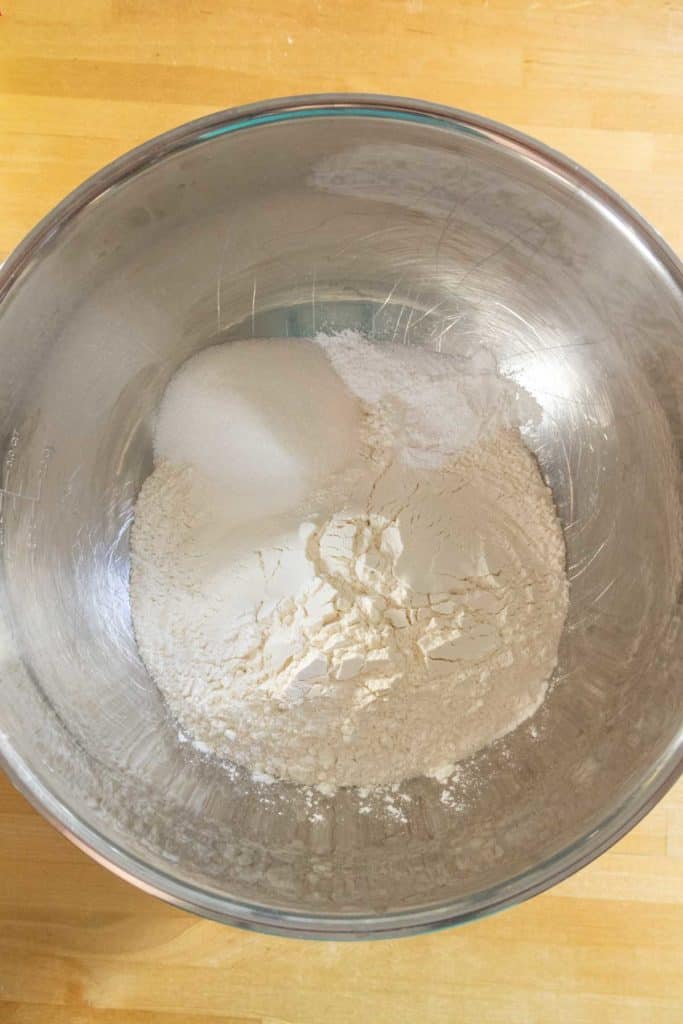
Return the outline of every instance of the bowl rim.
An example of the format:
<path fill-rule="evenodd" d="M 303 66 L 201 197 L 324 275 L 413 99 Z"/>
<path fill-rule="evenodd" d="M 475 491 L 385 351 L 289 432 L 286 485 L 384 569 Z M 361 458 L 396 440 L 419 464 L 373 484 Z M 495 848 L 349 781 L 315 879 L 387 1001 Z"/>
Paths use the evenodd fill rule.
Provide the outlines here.
<path fill-rule="evenodd" d="M 443 928 L 473 920 L 528 899 L 573 874 L 609 848 L 649 812 L 683 773 L 683 728 L 654 764 L 646 782 L 589 832 L 530 869 L 476 893 L 440 905 L 383 913 L 321 914 L 266 906 L 233 899 L 180 879 L 126 851 L 73 812 L 13 748 L 9 736 L 0 730 L 0 766 L 32 805 L 65 836 L 100 864 L 139 888 L 175 906 L 221 922 L 252 930 L 301 938 L 354 939 L 404 936 Z M 230 108 L 193 120 L 155 137 L 122 155 L 87 179 L 38 222 L 0 268 L 0 303 L 26 274 L 52 240 L 79 213 L 113 187 L 171 155 L 222 135 L 253 127 L 313 117 L 347 116 L 384 118 L 444 128 L 475 135 L 516 154 L 545 173 L 555 175 L 598 208 L 660 273 L 664 273 L 683 299 L 683 264 L 657 231 L 611 188 L 570 158 L 519 131 L 485 117 L 440 104 L 394 96 L 357 93 L 328 93 L 285 97 Z"/>

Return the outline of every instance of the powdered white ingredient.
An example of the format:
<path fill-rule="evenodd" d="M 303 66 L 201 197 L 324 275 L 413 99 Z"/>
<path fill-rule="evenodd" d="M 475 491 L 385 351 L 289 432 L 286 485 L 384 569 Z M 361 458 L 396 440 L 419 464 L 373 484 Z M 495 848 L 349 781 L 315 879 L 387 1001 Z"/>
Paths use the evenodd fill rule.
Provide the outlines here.
<path fill-rule="evenodd" d="M 563 539 L 550 494 L 514 426 L 536 414 L 533 400 L 495 373 L 484 355 L 464 366 L 451 357 L 402 346 L 377 345 L 352 335 L 308 341 L 245 341 L 209 349 L 187 362 L 170 385 L 161 407 L 156 438 L 156 467 L 139 495 L 132 541 L 131 599 L 140 652 L 183 729 L 208 750 L 249 767 L 259 777 L 278 777 L 312 785 L 371 787 L 423 774 L 447 778 L 457 761 L 513 729 L 539 706 L 555 664 L 567 603 Z"/>
<path fill-rule="evenodd" d="M 498 375 L 494 356 L 482 346 L 467 358 L 458 358 L 418 346 L 372 344 L 353 332 L 347 331 L 333 337 L 318 335 L 315 340 L 326 352 L 333 366 L 352 392 L 375 413 L 375 441 L 396 449 L 402 461 L 409 465 L 434 468 L 443 464 L 444 460 L 503 428 L 517 426 L 537 419 L 540 411 L 534 399 L 515 383 Z M 383 422 L 380 430 L 377 419 Z"/>

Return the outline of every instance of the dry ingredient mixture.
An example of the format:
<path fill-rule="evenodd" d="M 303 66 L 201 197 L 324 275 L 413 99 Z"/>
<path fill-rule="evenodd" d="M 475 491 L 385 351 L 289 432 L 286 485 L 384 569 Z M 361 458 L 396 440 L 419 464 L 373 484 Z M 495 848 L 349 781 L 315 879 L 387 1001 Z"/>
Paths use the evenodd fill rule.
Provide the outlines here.
<path fill-rule="evenodd" d="M 376 787 L 423 775 L 447 779 L 459 761 L 507 733 L 533 714 L 545 696 L 568 606 L 564 541 L 551 494 L 517 428 L 539 415 L 531 396 L 499 375 L 485 349 L 468 360 L 404 345 L 379 344 L 348 332 L 312 340 L 252 340 L 215 346 L 190 359 L 173 378 L 161 404 L 155 436 L 155 467 L 138 496 L 132 539 L 131 602 L 140 653 L 183 730 L 200 748 L 249 768 L 258 780 L 280 778 L 332 791 L 339 786 Z"/>

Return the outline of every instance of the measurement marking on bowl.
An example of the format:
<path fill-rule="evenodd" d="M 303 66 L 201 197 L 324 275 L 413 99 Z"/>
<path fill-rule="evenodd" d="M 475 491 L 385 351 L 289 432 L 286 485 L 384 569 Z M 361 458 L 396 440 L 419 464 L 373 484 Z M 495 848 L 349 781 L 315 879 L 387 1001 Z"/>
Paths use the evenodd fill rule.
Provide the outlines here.
<path fill-rule="evenodd" d="M 43 486 L 48 470 L 49 463 L 54 453 L 54 449 L 50 446 L 46 446 L 42 449 L 38 472 L 36 494 L 29 494 L 19 490 L 13 490 L 8 486 L 11 471 L 14 466 L 20 438 L 19 432 L 13 429 L 4 462 L 3 471 L 4 482 L 6 486 L 0 487 L 0 547 L 4 547 L 5 535 L 4 500 L 10 498 L 29 502 L 31 506 L 28 534 L 28 545 L 31 549 L 35 548 L 35 532 L 36 526 L 35 509 L 42 496 Z"/>

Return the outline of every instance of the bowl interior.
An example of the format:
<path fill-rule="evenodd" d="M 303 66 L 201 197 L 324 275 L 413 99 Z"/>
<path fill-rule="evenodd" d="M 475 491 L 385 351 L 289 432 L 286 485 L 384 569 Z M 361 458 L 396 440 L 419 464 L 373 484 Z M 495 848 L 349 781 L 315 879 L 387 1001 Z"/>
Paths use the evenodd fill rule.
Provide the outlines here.
<path fill-rule="evenodd" d="M 387 108 L 327 108 L 305 116 L 293 111 L 191 128 L 89 186 L 17 256 L 0 313 L 0 422 L 5 443 L 2 492 L 2 689 L 0 748 L 13 774 L 41 805 L 102 858 L 172 899 L 216 916 L 275 929 L 338 935 L 393 931 L 466 916 L 520 896 L 588 857 L 638 814 L 672 775 L 681 720 L 680 545 L 679 474 L 682 299 L 679 285 L 646 237 L 588 183 L 583 188 L 563 165 L 481 124 Z M 544 419 L 526 438 L 553 489 L 566 534 L 572 600 L 553 689 L 537 715 L 507 738 L 463 764 L 458 798 L 443 804 L 437 783 L 413 779 L 396 795 L 401 814 L 363 813 L 354 791 L 316 799 L 315 815 L 300 791 L 288 785 L 256 786 L 239 770 L 227 771 L 182 742 L 136 652 L 128 600 L 128 536 L 136 495 L 151 466 L 151 435 L 156 407 L 169 377 L 189 354 L 230 337 L 306 336 L 349 326 L 375 337 L 455 353 L 483 342 L 542 405 Z"/>

